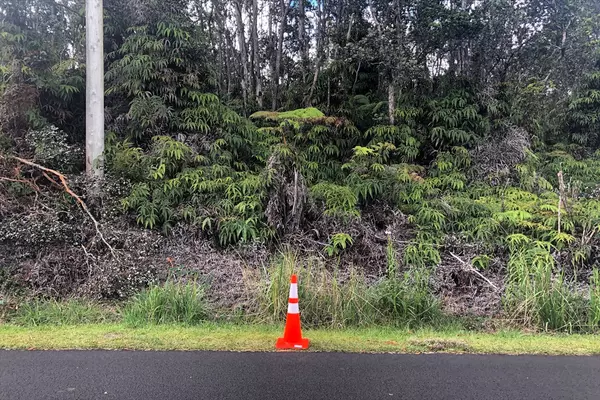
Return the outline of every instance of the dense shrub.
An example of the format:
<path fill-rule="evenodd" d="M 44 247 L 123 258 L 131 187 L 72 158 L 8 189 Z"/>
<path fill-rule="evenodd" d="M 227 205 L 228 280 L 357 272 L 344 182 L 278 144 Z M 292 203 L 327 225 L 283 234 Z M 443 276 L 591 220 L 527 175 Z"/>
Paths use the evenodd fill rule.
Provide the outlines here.
<path fill-rule="evenodd" d="M 68 135 L 55 126 L 50 125 L 37 130 L 32 130 L 27 133 L 26 138 L 29 145 L 33 148 L 34 152 L 35 161 L 47 167 L 57 169 L 63 173 L 75 172 L 80 170 L 83 163 L 84 156 L 82 147 L 68 143 Z"/>

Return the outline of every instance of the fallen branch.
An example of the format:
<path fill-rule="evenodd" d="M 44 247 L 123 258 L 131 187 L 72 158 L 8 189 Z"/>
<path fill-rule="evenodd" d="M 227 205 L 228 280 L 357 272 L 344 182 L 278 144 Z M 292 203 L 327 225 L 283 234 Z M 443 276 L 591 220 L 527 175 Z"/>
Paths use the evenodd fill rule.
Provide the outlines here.
<path fill-rule="evenodd" d="M 19 183 L 25 184 L 29 186 L 35 191 L 39 192 L 40 190 L 38 186 L 34 183 L 30 181 L 22 179 L 16 179 L 5 177 L 0 177 L 1 182 L 2 181 L 6 181 L 10 182 Z"/>
<path fill-rule="evenodd" d="M 492 287 L 496 290 L 499 288 L 495 285 L 487 278 L 469 264 L 463 260 L 458 256 L 451 252 L 450 251 L 450 255 L 460 262 L 462 265 L 466 267 L 469 272 L 471 272 L 475 274 L 485 281 Z"/>
<path fill-rule="evenodd" d="M 76 194 L 72 191 L 68 185 L 66 177 L 58 171 L 45 167 L 28 160 L 15 156 L 13 156 L 14 159 L 22 163 L 39 169 L 43 171 L 45 176 L 50 179 L 53 183 L 58 184 L 58 183 L 45 174 L 48 173 L 55 175 L 59 179 L 62 186 L 66 192 L 78 202 L 83 209 L 94 224 L 95 229 L 97 233 L 100 237 L 102 241 L 108 248 L 115 259 L 117 258 L 114 249 L 110 245 L 105 239 L 100 229 L 100 225 L 96 219 L 92 215 L 84 201 Z"/>

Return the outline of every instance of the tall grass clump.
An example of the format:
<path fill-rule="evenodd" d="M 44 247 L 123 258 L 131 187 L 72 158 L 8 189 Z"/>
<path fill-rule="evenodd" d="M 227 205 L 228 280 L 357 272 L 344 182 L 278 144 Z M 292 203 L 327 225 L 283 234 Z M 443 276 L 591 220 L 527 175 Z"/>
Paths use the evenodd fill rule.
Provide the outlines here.
<path fill-rule="evenodd" d="M 537 244 L 533 244 L 512 250 L 508 266 L 507 285 L 503 301 L 505 309 L 510 316 L 522 324 L 528 326 L 535 326 L 543 330 L 562 331 L 567 331 L 571 332 L 584 329 L 586 324 L 584 299 L 569 289 L 562 272 L 554 274 L 555 262 L 548 247 Z"/>
<path fill-rule="evenodd" d="M 398 325 L 410 327 L 433 323 L 442 315 L 440 301 L 432 292 L 429 284 L 430 272 L 422 268 L 411 268 L 398 276 L 385 278 L 375 286 L 375 303 L 379 312 L 385 321 L 394 325 Z"/>
<path fill-rule="evenodd" d="M 376 320 L 377 311 L 370 301 L 369 297 L 370 293 L 364 276 L 352 268 L 341 277 L 339 271 L 329 271 L 315 260 L 308 259 L 304 264 L 300 264 L 295 255 L 291 252 L 287 252 L 266 271 L 265 283 L 259 288 L 258 305 L 260 318 L 264 321 L 284 321 L 287 311 L 290 276 L 294 273 L 298 275 L 299 285 L 300 310 L 302 317 L 302 323 L 307 326 L 340 328 L 350 326 L 363 326 L 373 324 Z"/>
<path fill-rule="evenodd" d="M 400 274 L 396 253 L 391 238 L 388 238 L 387 253 L 387 276 L 376 285 L 374 289 L 375 303 L 380 314 L 386 321 L 395 325 L 412 326 L 432 323 L 442 315 L 441 306 L 439 301 L 432 291 L 429 283 L 430 271 L 425 267 L 413 267 Z"/>
<path fill-rule="evenodd" d="M 72 325 L 89 324 L 111 322 L 117 320 L 117 314 L 108 308 L 94 303 L 73 299 L 60 301 L 35 299 L 21 304 L 16 309 L 13 314 L 9 316 L 9 321 L 14 324 L 28 326 L 51 325 Z"/>
<path fill-rule="evenodd" d="M 153 285 L 135 295 L 123 310 L 123 319 L 126 324 L 137 326 L 160 324 L 182 324 L 191 325 L 198 324 L 208 319 L 209 315 L 209 309 L 205 294 L 205 287 L 195 281 L 179 281 L 169 280 L 161 285 Z"/>
<path fill-rule="evenodd" d="M 393 250 L 388 249 L 388 276 L 373 284 L 369 285 L 365 276 L 354 268 L 350 268 L 343 273 L 336 269 L 330 271 L 318 261 L 311 260 L 301 263 L 292 252 L 287 252 L 267 270 L 257 297 L 259 313 L 263 321 L 282 321 L 286 315 L 288 302 L 289 278 L 294 272 L 299 277 L 299 298 L 303 324 L 313 327 L 323 327 L 340 328 L 351 326 L 367 326 L 377 324 L 411 326 L 425 324 L 432 322 L 441 315 L 440 303 L 429 287 L 429 272 L 424 269 L 411 269 L 402 274 L 398 273 L 399 266 Z"/>
<path fill-rule="evenodd" d="M 590 301 L 589 306 L 588 321 L 590 329 L 596 331 L 600 326 L 600 271 L 594 267 L 590 281 Z"/>

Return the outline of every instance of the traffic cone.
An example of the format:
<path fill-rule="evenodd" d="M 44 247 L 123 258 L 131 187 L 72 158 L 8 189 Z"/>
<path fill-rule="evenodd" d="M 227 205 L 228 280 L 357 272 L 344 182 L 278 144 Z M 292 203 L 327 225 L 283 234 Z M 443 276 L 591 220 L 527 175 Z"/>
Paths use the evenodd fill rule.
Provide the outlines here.
<path fill-rule="evenodd" d="M 298 300 L 298 291 L 297 276 L 292 274 L 291 278 L 288 308 L 286 323 L 283 337 L 278 339 L 276 343 L 276 349 L 307 349 L 309 346 L 309 339 L 302 338 L 302 336 Z"/>

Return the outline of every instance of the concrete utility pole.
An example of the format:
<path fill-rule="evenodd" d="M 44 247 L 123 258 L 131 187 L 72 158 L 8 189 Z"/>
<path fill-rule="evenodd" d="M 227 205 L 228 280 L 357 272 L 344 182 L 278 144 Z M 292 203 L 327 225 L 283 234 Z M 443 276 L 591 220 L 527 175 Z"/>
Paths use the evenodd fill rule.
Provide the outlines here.
<path fill-rule="evenodd" d="M 103 0 L 86 0 L 86 171 L 89 177 L 103 177 L 104 169 L 104 60 L 103 35 Z"/>

